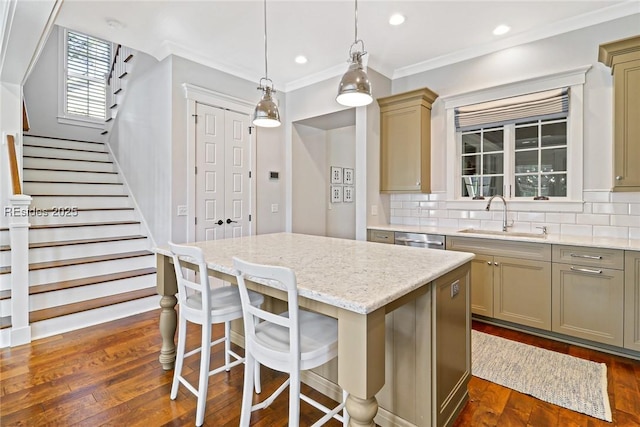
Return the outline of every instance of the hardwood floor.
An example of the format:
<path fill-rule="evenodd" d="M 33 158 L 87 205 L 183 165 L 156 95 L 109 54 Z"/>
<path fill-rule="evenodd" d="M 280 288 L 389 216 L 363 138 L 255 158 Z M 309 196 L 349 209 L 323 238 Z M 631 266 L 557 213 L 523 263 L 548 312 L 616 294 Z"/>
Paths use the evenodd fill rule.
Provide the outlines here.
<path fill-rule="evenodd" d="M 176 401 L 169 400 L 172 371 L 163 371 L 157 360 L 162 341 L 157 326 L 159 314 L 158 310 L 124 319 L 36 341 L 29 345 L 0 350 L 0 426 L 52 426 L 192 426 L 195 419 L 196 398 L 182 387 Z M 558 407 L 474 377 L 469 387 L 470 400 L 454 426 L 537 426 L 542 427 L 563 426 L 640 426 L 640 362 L 593 351 L 475 322 L 474 329 L 604 363 L 608 366 L 609 394 L 614 423 L 608 423 Z M 238 426 L 243 373 L 240 365 L 229 372 L 210 377 L 205 426 Z M 286 392 L 271 407 L 252 414 L 252 426 L 286 426 L 288 405 Z M 262 368 L 263 396 L 276 388 L 284 377 L 268 369 Z M 301 425 L 311 425 L 321 414 L 309 405 L 301 403 Z M 193 370 L 191 379 L 197 378 L 198 362 L 197 358 L 187 362 L 187 369 Z M 303 385 L 304 391 L 322 402 L 330 403 L 327 398 Z M 189 336 L 189 345 L 195 345 L 199 338 L 199 331 L 194 327 Z M 216 351 L 212 357 L 217 364 L 223 356 Z M 336 427 L 342 425 L 333 419 L 328 425 Z M 215 328 L 215 333 L 220 334 L 222 329 Z"/>

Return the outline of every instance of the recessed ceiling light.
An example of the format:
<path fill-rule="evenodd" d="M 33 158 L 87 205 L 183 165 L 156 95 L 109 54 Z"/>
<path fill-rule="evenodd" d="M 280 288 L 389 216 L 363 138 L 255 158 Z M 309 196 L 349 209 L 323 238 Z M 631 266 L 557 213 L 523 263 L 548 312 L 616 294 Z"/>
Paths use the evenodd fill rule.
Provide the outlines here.
<path fill-rule="evenodd" d="M 509 26 L 502 24 L 500 25 L 499 25 L 493 30 L 493 34 L 496 35 L 503 35 L 510 31 L 511 28 Z"/>
<path fill-rule="evenodd" d="M 120 29 L 124 28 L 124 24 L 123 24 L 119 21 L 115 19 L 108 18 L 106 21 L 108 27 L 112 29 Z"/>
<path fill-rule="evenodd" d="M 397 14 L 392 15 L 389 20 L 389 24 L 395 26 L 400 25 L 405 22 L 405 17 L 401 14 L 397 13 Z"/>
<path fill-rule="evenodd" d="M 299 55 L 295 57 L 295 62 L 299 64 L 304 64 L 308 62 L 307 58 L 306 57 L 302 55 Z"/>

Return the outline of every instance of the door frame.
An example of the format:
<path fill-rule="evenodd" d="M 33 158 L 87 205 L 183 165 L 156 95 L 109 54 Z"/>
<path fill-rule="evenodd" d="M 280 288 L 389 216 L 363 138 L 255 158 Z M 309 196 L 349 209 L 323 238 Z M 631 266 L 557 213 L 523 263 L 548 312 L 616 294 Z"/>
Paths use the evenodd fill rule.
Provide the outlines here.
<path fill-rule="evenodd" d="M 187 216 L 186 241 L 190 242 L 195 241 L 196 231 L 195 221 L 196 201 L 195 151 L 196 141 L 196 124 L 192 117 L 196 114 L 196 104 L 199 103 L 226 110 L 230 110 L 246 115 L 250 118 L 255 106 L 252 102 L 187 83 L 183 83 L 184 95 L 187 100 L 187 202 Z M 256 143 L 255 132 L 250 133 L 250 169 L 251 173 L 250 186 L 250 200 L 249 213 L 252 219 L 249 223 L 249 234 L 254 235 L 257 229 L 256 202 L 256 181 L 255 177 L 256 165 Z"/>

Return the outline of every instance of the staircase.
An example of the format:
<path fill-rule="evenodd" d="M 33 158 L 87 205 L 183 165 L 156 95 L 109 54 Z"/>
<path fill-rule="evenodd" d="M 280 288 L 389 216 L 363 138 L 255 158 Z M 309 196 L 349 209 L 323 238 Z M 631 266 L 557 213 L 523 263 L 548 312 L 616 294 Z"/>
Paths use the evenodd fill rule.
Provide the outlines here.
<path fill-rule="evenodd" d="M 43 137 L 25 136 L 23 146 L 24 193 L 32 196 L 29 236 L 29 318 L 33 340 L 40 338 L 158 308 L 159 298 L 155 289 L 155 256 L 150 250 L 152 244 L 113 161 L 104 143 L 71 141 Z M 1 229 L 0 234 L 0 334 L 11 327 L 11 311 L 10 254 L 8 229 Z"/>

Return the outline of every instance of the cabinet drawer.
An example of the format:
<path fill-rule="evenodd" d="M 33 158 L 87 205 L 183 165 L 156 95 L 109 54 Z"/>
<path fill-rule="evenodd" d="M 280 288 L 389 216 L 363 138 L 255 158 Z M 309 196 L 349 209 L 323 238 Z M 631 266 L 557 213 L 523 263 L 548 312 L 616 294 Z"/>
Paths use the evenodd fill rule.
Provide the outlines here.
<path fill-rule="evenodd" d="M 624 252 L 621 250 L 575 246 L 553 245 L 552 252 L 552 261 L 559 263 L 615 269 L 622 270 L 624 265 Z"/>
<path fill-rule="evenodd" d="M 369 241 L 383 243 L 387 243 L 394 244 L 394 231 L 378 230 L 373 229 L 369 231 Z"/>

